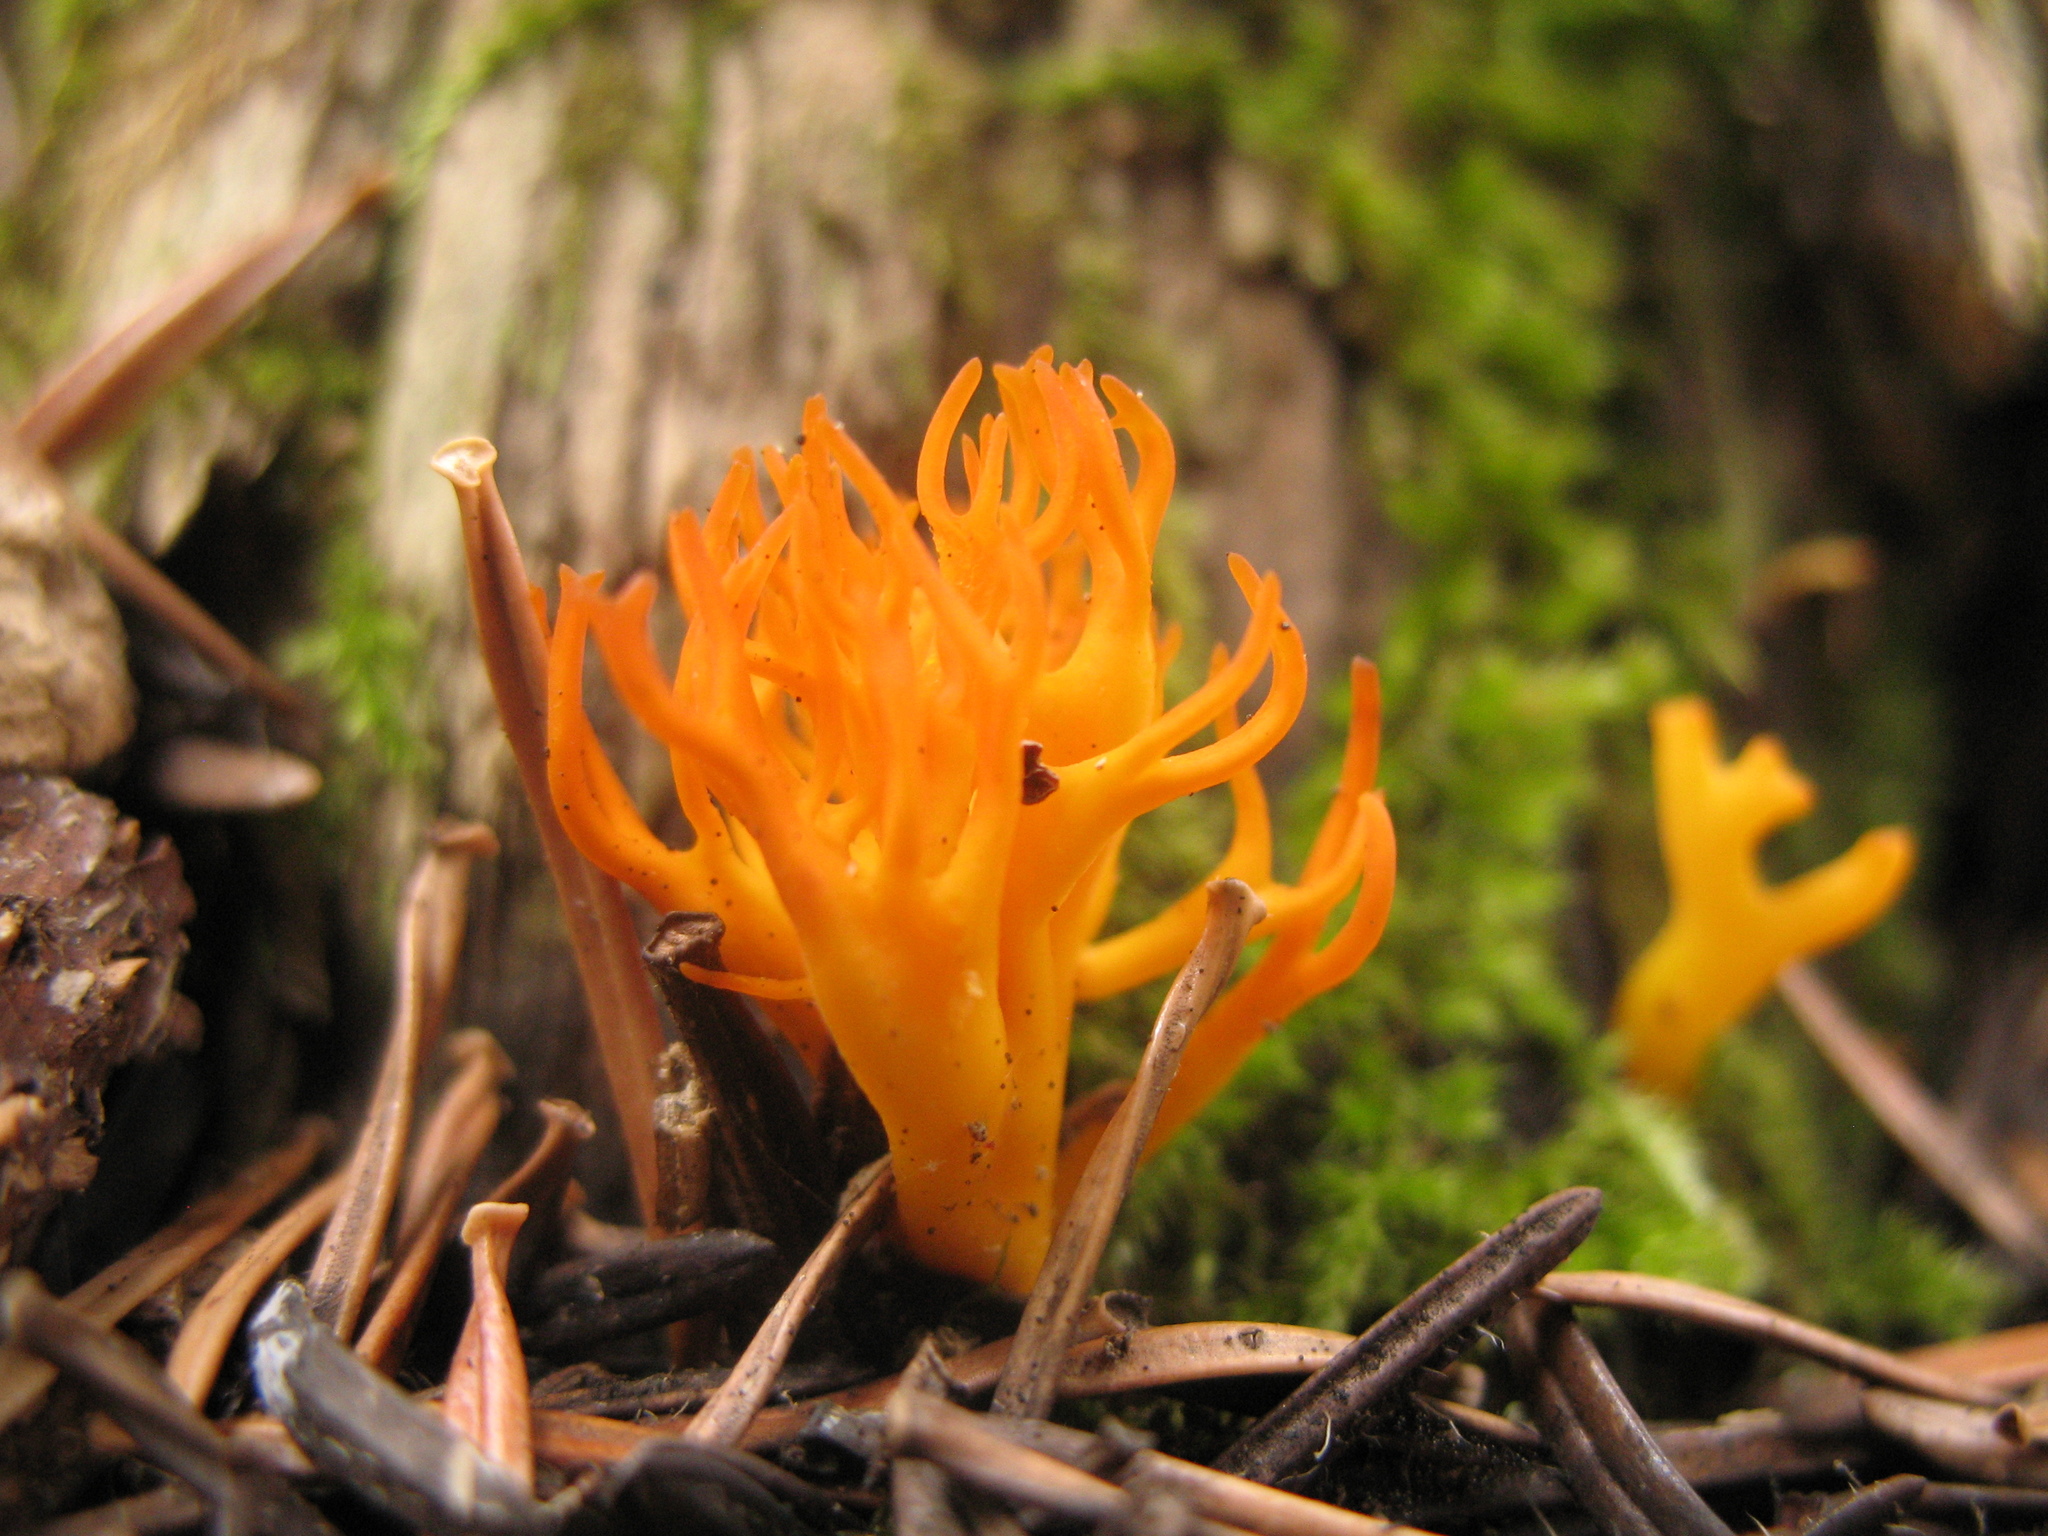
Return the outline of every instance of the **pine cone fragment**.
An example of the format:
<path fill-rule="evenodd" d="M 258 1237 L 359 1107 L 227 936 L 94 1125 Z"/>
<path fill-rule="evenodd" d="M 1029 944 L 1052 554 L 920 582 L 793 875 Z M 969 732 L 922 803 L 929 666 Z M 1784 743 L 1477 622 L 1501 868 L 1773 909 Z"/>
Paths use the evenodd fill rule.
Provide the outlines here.
<path fill-rule="evenodd" d="M 198 1009 L 173 989 L 194 907 L 176 850 L 161 836 L 142 848 L 140 828 L 108 802 L 54 776 L 0 773 L 0 1051 L 0 1266 L 26 1253 L 42 1220 L 64 1194 L 84 1188 L 98 1165 L 92 1150 L 102 1125 L 101 1093 L 116 1067 L 169 1045 L 189 1050 L 199 1042 Z"/>

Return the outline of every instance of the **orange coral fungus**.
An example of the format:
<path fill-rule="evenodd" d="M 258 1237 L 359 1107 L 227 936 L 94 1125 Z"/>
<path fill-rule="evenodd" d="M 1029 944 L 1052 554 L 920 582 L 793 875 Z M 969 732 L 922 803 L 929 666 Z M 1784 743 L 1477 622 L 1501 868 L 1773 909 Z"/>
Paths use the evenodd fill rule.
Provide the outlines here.
<path fill-rule="evenodd" d="M 550 648 L 550 781 L 566 829 L 590 858 L 663 908 L 717 911 L 727 924 L 725 983 L 752 993 L 814 1064 L 829 1039 L 882 1117 L 890 1139 L 903 1238 L 930 1265 L 1018 1290 L 1035 1278 L 1055 1215 L 1069 1028 L 1075 999 L 1125 989 L 1176 967 L 1200 927 L 1201 893 L 1131 932 L 1098 944 L 1128 823 L 1172 798 L 1231 781 L 1240 821 L 1219 873 L 1246 877 L 1268 905 L 1271 947 L 1195 1033 L 1160 1134 L 1196 1113 L 1273 1022 L 1352 972 L 1377 941 L 1391 895 L 1395 839 L 1373 782 L 1378 704 L 1369 668 L 1355 670 L 1351 745 L 1331 811 L 1299 888 L 1271 882 L 1266 814 L 1253 766 L 1288 730 L 1307 691 L 1304 647 L 1282 609 L 1279 581 L 1231 561 L 1251 613 L 1241 640 L 1190 697 L 1164 708 L 1150 561 L 1175 474 L 1169 434 L 1134 392 L 1084 365 L 1053 368 L 1047 349 L 1020 368 L 994 369 L 1003 409 L 960 440 L 967 504 L 947 494 L 948 449 L 982 373 L 972 362 L 952 381 L 926 437 L 913 498 L 898 496 L 816 399 L 806 407 L 799 455 L 760 454 L 781 511 L 765 513 L 752 454 L 740 453 L 708 513 L 671 520 L 668 562 L 689 625 L 673 676 L 657 661 L 645 622 L 656 588 L 644 574 L 605 597 L 601 579 L 565 571 Z M 687 851 L 666 847 L 642 822 L 592 734 L 580 697 L 585 641 L 594 634 L 617 694 L 670 752 L 675 787 L 696 838 Z M 1267 696 L 1240 725 L 1233 705 L 1271 663 Z M 1353 912 L 1319 950 L 1327 918 L 1354 891 Z M 864 536 L 848 513 L 850 484 L 873 526 Z M 1117 433 L 1135 447 L 1136 477 L 1126 475 Z M 1213 724 L 1215 741 L 1175 751 Z"/>

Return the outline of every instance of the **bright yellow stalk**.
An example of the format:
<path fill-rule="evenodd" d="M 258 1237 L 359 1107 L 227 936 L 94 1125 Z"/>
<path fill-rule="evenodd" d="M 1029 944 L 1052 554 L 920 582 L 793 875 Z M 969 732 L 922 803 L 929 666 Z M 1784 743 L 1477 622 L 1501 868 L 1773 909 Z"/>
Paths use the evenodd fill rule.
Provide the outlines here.
<path fill-rule="evenodd" d="M 1776 888 L 1764 884 L 1757 865 L 1758 846 L 1770 832 L 1809 813 L 1815 800 L 1812 785 L 1792 768 L 1775 736 L 1757 735 L 1731 763 L 1721 760 L 1714 717 L 1704 700 L 1686 696 L 1661 703 L 1651 712 L 1658 827 L 1673 902 L 1667 923 L 1628 974 L 1616 1000 L 1612 1023 L 1627 1039 L 1629 1072 L 1638 1082 L 1676 1097 L 1690 1097 L 1708 1048 L 1752 1009 L 1787 963 L 1841 945 L 1874 922 L 1896 898 L 1914 863 L 1914 841 L 1903 827 L 1866 832 L 1844 855 Z"/>

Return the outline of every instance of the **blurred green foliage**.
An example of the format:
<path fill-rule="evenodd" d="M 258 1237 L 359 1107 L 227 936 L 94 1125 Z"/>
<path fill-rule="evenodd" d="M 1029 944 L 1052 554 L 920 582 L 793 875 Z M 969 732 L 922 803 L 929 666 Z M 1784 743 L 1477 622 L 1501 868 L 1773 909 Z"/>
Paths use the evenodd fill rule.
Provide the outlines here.
<path fill-rule="evenodd" d="M 1166 139 L 1246 157 L 1277 173 L 1335 238 L 1343 270 L 1315 274 L 1339 333 L 1366 361 L 1354 415 L 1360 460 L 1414 559 L 1380 647 L 1386 702 L 1385 785 L 1402 844 L 1397 902 L 1384 944 L 1357 979 L 1298 1015 L 1213 1112 L 1142 1180 L 1116 1256 L 1123 1277 L 1190 1313 L 1243 1312 L 1336 1326 L 1373 1314 L 1543 1192 L 1579 1181 L 1607 1190 L 1606 1214 L 1578 1263 L 1641 1268 L 1770 1296 L 1886 1339 L 1953 1333 L 1979 1323 L 2004 1294 L 1991 1271 L 1884 1197 L 1887 1160 L 1867 1123 L 1784 1032 L 1731 1052 L 1696 1115 L 1623 1086 L 1596 1011 L 1626 953 L 1567 959 L 1613 940 L 1590 896 L 1596 819 L 1649 839 L 1645 710 L 1658 696 L 1742 680 L 1748 669 L 1736 598 L 1756 533 L 1707 492 L 1659 397 L 1678 345 L 1652 235 L 1669 221 L 1726 218 L 1699 183 L 1701 166 L 1740 184 L 1731 125 L 1745 80 L 1786 63 L 1816 24 L 1805 0 L 1645 5 L 1638 0 L 1477 0 L 1370 9 L 1314 0 L 1249 5 L 1183 5 L 1147 45 L 1027 69 L 1021 89 L 1030 110 L 1059 115 L 1117 102 Z M 1133 837 L 1134 876 L 1200 874 L 1202 818 L 1186 811 Z M 1092 1014 L 1076 1063 L 1100 1068 L 1143 1013 L 1136 1003 Z M 1295 799 L 1296 845 L 1319 811 L 1336 765 L 1326 761 Z M 1908 818 L 1926 806 L 1858 794 Z"/>

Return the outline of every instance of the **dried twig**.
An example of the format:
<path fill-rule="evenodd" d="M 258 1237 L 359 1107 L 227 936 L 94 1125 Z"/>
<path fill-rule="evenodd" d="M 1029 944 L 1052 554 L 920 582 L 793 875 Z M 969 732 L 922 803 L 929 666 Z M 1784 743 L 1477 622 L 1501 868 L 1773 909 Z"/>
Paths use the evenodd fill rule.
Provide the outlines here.
<path fill-rule="evenodd" d="M 684 1432 L 695 1443 L 736 1445 L 771 1392 L 800 1327 L 854 1248 L 880 1226 L 893 1204 L 894 1180 L 887 1160 L 880 1160 L 858 1175 L 850 1185 L 837 1220 L 784 1291 L 725 1382 Z"/>
<path fill-rule="evenodd" d="M 1191 1031 L 1229 981 L 1249 931 L 1266 915 L 1263 903 L 1244 882 L 1227 878 L 1209 884 L 1207 914 L 1202 935 L 1166 996 L 1133 1082 L 1090 1159 L 1061 1219 L 994 1393 L 992 1412 L 1042 1418 L 1056 1395 L 1060 1366 L 1138 1163 Z"/>
<path fill-rule="evenodd" d="M 33 1528 L 27 1536 L 162 1536 L 191 1529 L 203 1521 L 206 1505 L 199 1495 L 182 1483 L 172 1482 L 148 1492 L 45 1522 Z"/>
<path fill-rule="evenodd" d="M 2048 1322 L 2028 1324 L 1905 1351 L 1898 1357 L 1911 1364 L 1952 1378 L 1961 1377 L 1994 1391 L 2010 1391 L 2048 1377 Z M 1948 1397 L 1951 1393 L 1929 1394 Z"/>
<path fill-rule="evenodd" d="M 1859 1376 L 1914 1393 L 1963 1403 L 1996 1404 L 2004 1399 L 1998 1390 L 1836 1333 L 1755 1302 L 1687 1282 L 1631 1272 L 1583 1271 L 1551 1275 L 1543 1284 L 1541 1293 L 1563 1303 L 1614 1307 L 1647 1312 L 1736 1334 L 1758 1343 L 1796 1353 Z"/>
<path fill-rule="evenodd" d="M 1482 1321 L 1514 1294 L 1542 1278 L 1569 1256 L 1591 1229 L 1602 1205 L 1599 1190 L 1575 1187 L 1550 1196 L 1477 1245 L 1386 1314 L 1250 1430 L 1217 1461 L 1219 1468 L 1268 1484 L 1306 1469 L 1333 1437 L 1343 1437 L 1352 1425 L 1464 1330 Z"/>
<path fill-rule="evenodd" d="M 1098 1520 L 1129 1509 L 1107 1501 L 1119 1487 L 1079 1471 L 1070 1463 L 1100 1457 L 1099 1437 L 1032 1419 L 971 1413 L 924 1394 L 904 1393 L 891 1398 L 886 1424 L 888 1445 L 936 1460 L 955 1476 L 1008 1500 Z M 1203 1519 L 1276 1536 L 1419 1536 L 1413 1528 L 1295 1495 L 1147 1449 L 1137 1449 L 1110 1471 L 1121 1485 L 1142 1482 L 1180 1492 Z"/>
<path fill-rule="evenodd" d="M 1842 1000 L 1811 965 L 1789 965 L 1779 976 L 1778 989 L 1811 1041 L 1908 1155 L 1952 1198 L 2003 1251 L 2038 1277 L 2048 1273 L 2048 1228 L 1974 1140 L 1898 1060 L 1859 1023 Z"/>
<path fill-rule="evenodd" d="M 461 439 L 444 446 L 432 464 L 454 486 L 460 508 L 470 587 L 479 643 L 500 715 L 554 882 L 625 1143 L 643 1222 L 652 1228 L 660 1218 L 653 1124 L 654 1066 L 665 1045 L 661 1021 L 641 968 L 639 942 L 618 883 L 586 862 L 559 823 L 547 785 L 545 729 L 545 639 L 532 600 L 518 546 L 491 470 L 497 451 L 482 439 Z"/>
<path fill-rule="evenodd" d="M 488 829 L 476 824 L 444 823 L 434 829 L 429 849 L 409 881 L 399 920 L 393 1021 L 365 1124 L 355 1144 L 343 1197 L 325 1232 L 306 1285 L 314 1313 L 341 1337 L 353 1335 L 384 1242 L 409 1136 L 419 1065 L 439 1033 L 463 936 L 470 865 L 476 856 L 496 852 L 496 840 Z"/>
<path fill-rule="evenodd" d="M 253 1372 L 261 1398 L 315 1465 L 405 1519 L 432 1529 L 544 1535 L 558 1525 L 508 1470 L 483 1455 L 437 1412 L 413 1400 L 355 1356 L 314 1316 L 298 1283 L 288 1280 L 280 1284 L 250 1324 Z"/>
<path fill-rule="evenodd" d="M 525 1160 L 486 1197 L 493 1201 L 526 1203 L 532 1213 L 515 1246 L 510 1283 L 517 1290 L 533 1270 L 561 1247 L 564 1203 L 580 1147 L 595 1134 L 595 1122 L 581 1106 L 567 1099 L 544 1098 L 535 1106 L 544 1120 L 541 1136 Z"/>
<path fill-rule="evenodd" d="M 2012 1432 L 2009 1412 L 1958 1405 L 1883 1388 L 1870 1388 L 1861 1395 L 1866 1420 L 1883 1434 L 1910 1446 L 1931 1462 L 1953 1474 L 1985 1482 L 2048 1488 L 2048 1449 Z"/>
<path fill-rule="evenodd" d="M 323 1119 L 300 1120 L 289 1142 L 242 1169 L 225 1187 L 199 1199 L 184 1215 L 67 1295 L 64 1302 L 92 1322 L 107 1328 L 199 1261 L 299 1179 L 328 1141 L 333 1127 Z M 0 1430 L 34 1405 L 55 1377 L 54 1367 L 0 1347 Z"/>
<path fill-rule="evenodd" d="M 488 1030 L 472 1028 L 458 1031 L 449 1037 L 442 1051 L 454 1064 L 454 1070 L 419 1133 L 411 1156 L 397 1210 L 394 1247 L 402 1251 L 415 1237 L 440 1191 L 459 1176 L 465 1182 L 495 1130 L 504 1105 L 499 1090 L 514 1075 L 513 1063 Z"/>
<path fill-rule="evenodd" d="M 772 1238 L 793 1256 L 811 1249 L 833 1217 L 826 1160 L 810 1109 L 778 1053 L 739 997 L 688 978 L 684 965 L 722 971 L 723 921 L 713 913 L 669 913 L 643 951 L 646 967 L 658 987 L 711 1113 L 710 1135 L 714 1151 L 710 1206 L 715 1217 Z"/>

